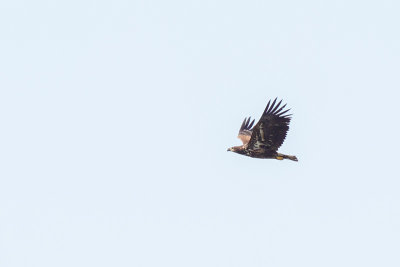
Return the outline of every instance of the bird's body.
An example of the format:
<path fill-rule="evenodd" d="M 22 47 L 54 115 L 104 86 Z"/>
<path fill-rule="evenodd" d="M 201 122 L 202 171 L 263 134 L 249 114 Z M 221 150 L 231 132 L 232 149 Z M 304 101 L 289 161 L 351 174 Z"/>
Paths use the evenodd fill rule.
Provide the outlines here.
<path fill-rule="evenodd" d="M 269 101 L 266 108 L 257 124 L 253 128 L 254 120 L 250 123 L 250 117 L 244 120 L 239 131 L 238 137 L 244 144 L 240 146 L 235 146 L 228 149 L 230 151 L 247 156 L 255 158 L 259 158 L 276 159 L 280 160 L 287 159 L 297 161 L 297 157 L 283 154 L 277 152 L 278 149 L 282 144 L 285 139 L 289 126 L 291 115 L 284 115 L 290 110 L 283 110 L 286 105 L 280 107 L 281 101 L 276 105 L 276 98 L 272 103 Z"/>
<path fill-rule="evenodd" d="M 274 151 L 267 149 L 260 149 L 256 150 L 248 149 L 245 144 L 241 146 L 232 147 L 235 149 L 229 150 L 236 153 L 251 157 L 256 158 L 275 158 L 279 156 L 280 154 Z"/>

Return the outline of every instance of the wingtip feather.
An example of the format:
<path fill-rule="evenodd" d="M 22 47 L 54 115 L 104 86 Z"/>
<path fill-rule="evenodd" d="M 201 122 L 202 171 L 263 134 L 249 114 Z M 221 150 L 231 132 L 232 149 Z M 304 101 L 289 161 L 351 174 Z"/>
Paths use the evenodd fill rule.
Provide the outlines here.
<path fill-rule="evenodd" d="M 254 118 L 248 127 L 249 130 L 253 127 L 255 120 Z"/>
<path fill-rule="evenodd" d="M 269 108 L 266 113 L 270 113 L 272 109 L 274 109 L 276 101 L 277 101 L 277 99 L 276 97 Z"/>
<path fill-rule="evenodd" d="M 282 100 L 280 100 L 277 104 L 273 110 L 271 110 L 271 113 L 275 114 L 276 111 L 279 107 L 282 102 Z"/>

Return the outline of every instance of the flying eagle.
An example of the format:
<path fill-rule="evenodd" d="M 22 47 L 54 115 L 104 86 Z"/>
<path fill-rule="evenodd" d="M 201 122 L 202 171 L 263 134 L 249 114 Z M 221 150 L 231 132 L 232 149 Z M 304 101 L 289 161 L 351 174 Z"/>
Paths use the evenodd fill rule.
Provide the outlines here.
<path fill-rule="evenodd" d="M 284 110 L 286 104 L 280 107 L 282 100 L 276 105 L 277 97 L 273 102 L 269 101 L 258 123 L 253 128 L 254 120 L 250 122 L 251 117 L 244 119 L 239 131 L 238 137 L 244 144 L 240 146 L 235 146 L 227 149 L 230 151 L 247 156 L 255 158 L 265 158 L 281 160 L 288 159 L 295 161 L 299 161 L 296 156 L 282 154 L 277 152 L 278 148 L 283 144 L 288 130 L 292 114 L 285 115 L 290 109 Z"/>

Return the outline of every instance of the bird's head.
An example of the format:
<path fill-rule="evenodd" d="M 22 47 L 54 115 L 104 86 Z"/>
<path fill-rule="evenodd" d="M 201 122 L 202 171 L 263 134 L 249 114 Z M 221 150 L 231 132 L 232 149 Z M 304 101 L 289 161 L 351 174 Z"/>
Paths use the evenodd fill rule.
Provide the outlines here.
<path fill-rule="evenodd" d="M 231 147 L 226 150 L 229 151 L 242 154 L 243 150 L 242 146 L 233 146 L 235 147 Z"/>

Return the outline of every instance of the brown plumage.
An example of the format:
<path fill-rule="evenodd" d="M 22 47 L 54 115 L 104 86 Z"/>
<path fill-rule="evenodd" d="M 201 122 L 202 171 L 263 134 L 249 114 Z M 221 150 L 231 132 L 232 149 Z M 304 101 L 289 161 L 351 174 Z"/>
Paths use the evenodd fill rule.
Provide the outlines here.
<path fill-rule="evenodd" d="M 238 138 L 242 141 L 243 145 L 239 146 L 235 146 L 228 149 L 230 151 L 247 156 L 257 158 L 272 158 L 280 160 L 287 159 L 298 161 L 296 156 L 282 154 L 277 152 L 278 148 L 282 145 L 285 140 L 292 114 L 286 114 L 290 109 L 283 110 L 287 105 L 280 106 L 282 100 L 278 103 L 276 103 L 277 97 L 273 102 L 269 101 L 258 123 L 253 128 L 254 121 L 256 120 L 251 121 L 251 118 L 245 118 L 239 130 Z"/>

